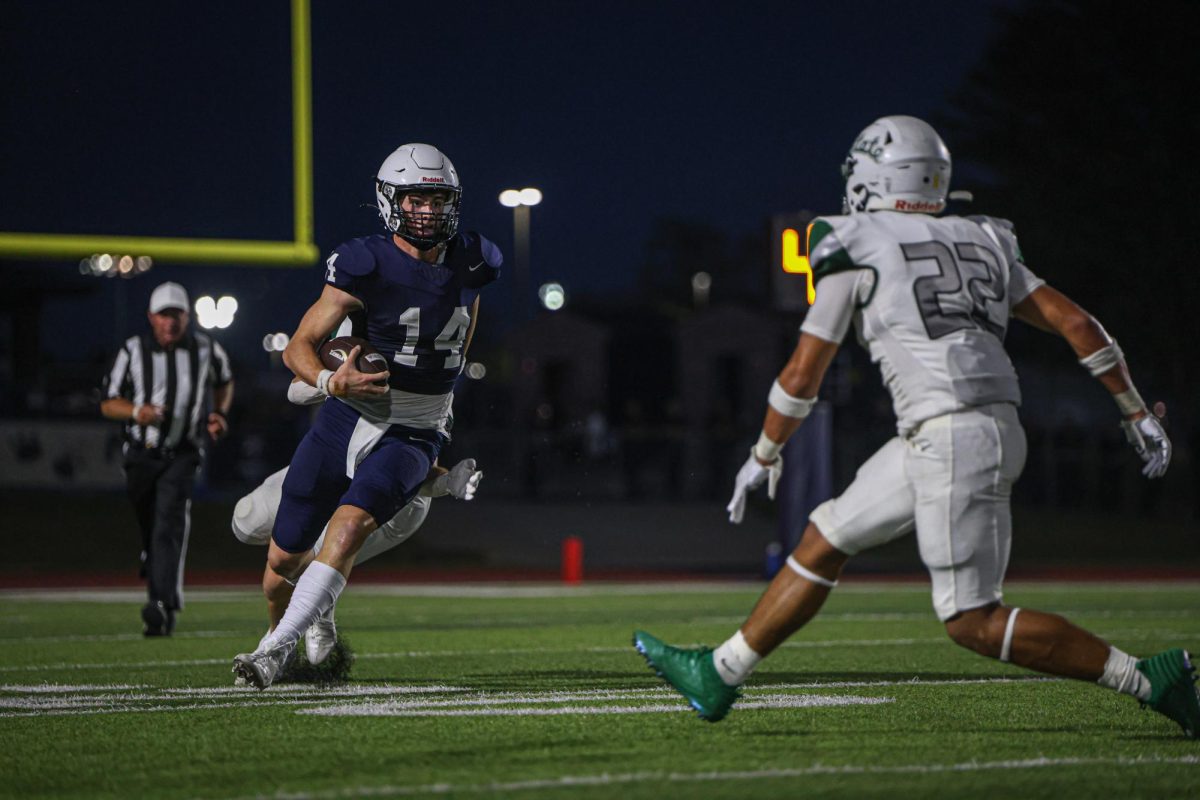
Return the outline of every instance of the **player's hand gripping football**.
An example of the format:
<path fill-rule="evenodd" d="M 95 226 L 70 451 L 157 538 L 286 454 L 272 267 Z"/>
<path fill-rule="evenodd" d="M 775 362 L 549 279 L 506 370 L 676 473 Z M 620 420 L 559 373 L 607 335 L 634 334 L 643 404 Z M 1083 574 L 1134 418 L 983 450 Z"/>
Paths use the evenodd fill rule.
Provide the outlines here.
<path fill-rule="evenodd" d="M 329 379 L 327 386 L 329 395 L 353 399 L 371 399 L 387 394 L 389 390 L 387 383 L 389 372 L 364 373 L 357 368 L 357 361 L 362 347 L 355 345 L 341 365 Z"/>
<path fill-rule="evenodd" d="M 1153 414 L 1149 414 L 1135 421 L 1123 420 L 1121 424 L 1128 441 L 1145 463 L 1141 473 L 1149 478 L 1157 478 L 1164 475 L 1170 463 L 1172 446 L 1159 418 Z"/>
<path fill-rule="evenodd" d="M 743 519 L 747 493 L 761 486 L 765 480 L 768 484 L 768 495 L 771 500 L 775 498 L 777 485 L 782 474 L 783 461 L 781 456 L 777 456 L 775 460 L 769 464 L 764 465 L 756 458 L 752 447 L 750 456 L 740 469 L 735 479 L 735 486 L 733 496 L 726 509 L 729 513 L 729 522 L 739 524 Z"/>

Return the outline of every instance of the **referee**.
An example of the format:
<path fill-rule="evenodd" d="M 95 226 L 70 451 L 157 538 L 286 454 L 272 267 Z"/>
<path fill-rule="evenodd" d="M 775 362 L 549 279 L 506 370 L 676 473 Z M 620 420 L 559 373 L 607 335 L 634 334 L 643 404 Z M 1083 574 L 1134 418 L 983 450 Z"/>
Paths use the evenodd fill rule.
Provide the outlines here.
<path fill-rule="evenodd" d="M 189 300 L 185 288 L 176 282 L 160 284 L 151 295 L 148 312 L 151 333 L 131 336 L 115 357 L 105 379 L 101 412 L 106 418 L 124 421 L 124 468 L 128 490 L 142 534 L 141 576 L 147 580 L 148 601 L 142 610 L 145 636 L 169 636 L 174 629 L 176 612 L 183 607 L 183 571 L 190 526 L 190 510 L 194 479 L 199 468 L 205 432 L 214 442 L 228 431 L 227 415 L 233 398 L 233 383 L 229 360 L 222 346 L 205 334 L 189 332 Z"/>

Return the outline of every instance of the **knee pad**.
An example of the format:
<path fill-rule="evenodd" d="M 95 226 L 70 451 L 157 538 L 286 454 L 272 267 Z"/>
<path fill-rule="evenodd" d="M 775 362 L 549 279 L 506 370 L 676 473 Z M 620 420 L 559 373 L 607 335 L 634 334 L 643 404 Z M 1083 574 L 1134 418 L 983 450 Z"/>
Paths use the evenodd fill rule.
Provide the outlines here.
<path fill-rule="evenodd" d="M 242 543 L 252 545 L 266 545 L 270 539 L 275 518 L 274 509 L 261 502 L 257 490 L 239 499 L 235 507 L 231 525 L 234 534 Z"/>
<path fill-rule="evenodd" d="M 256 545 L 266 545 L 270 539 L 280 501 L 282 481 L 287 469 L 272 474 L 251 493 L 241 498 L 236 505 L 231 523 L 232 530 L 237 539 L 245 544 Z"/>

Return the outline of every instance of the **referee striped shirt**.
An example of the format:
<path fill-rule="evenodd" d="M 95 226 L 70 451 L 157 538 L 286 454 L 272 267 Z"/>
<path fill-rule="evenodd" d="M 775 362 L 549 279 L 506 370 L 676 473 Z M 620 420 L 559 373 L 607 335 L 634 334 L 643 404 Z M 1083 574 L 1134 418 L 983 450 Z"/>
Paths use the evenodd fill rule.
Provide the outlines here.
<path fill-rule="evenodd" d="M 207 388 L 224 386 L 232 380 L 230 361 L 223 347 L 203 332 L 189 332 L 170 350 L 164 350 L 150 334 L 131 336 L 117 353 L 104 381 L 103 395 L 105 399 L 124 397 L 136 405 L 151 404 L 164 407 L 161 425 L 141 426 L 130 420 L 125 423 L 125 448 L 174 450 L 202 447 L 206 418 L 202 416 L 208 396 Z"/>

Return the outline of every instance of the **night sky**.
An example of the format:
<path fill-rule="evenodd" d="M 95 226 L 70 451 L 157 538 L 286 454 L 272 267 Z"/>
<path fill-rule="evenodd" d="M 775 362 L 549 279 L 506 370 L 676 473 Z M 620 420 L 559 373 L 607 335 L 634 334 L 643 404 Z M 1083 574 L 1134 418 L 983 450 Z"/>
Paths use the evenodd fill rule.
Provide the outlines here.
<path fill-rule="evenodd" d="M 464 226 L 493 237 L 512 261 L 512 214 L 495 200 L 502 188 L 538 186 L 546 198 L 533 212 L 533 283 L 558 279 L 572 297 L 630 297 L 645 240 L 655 218 L 682 218 L 719 226 L 733 236 L 758 231 L 771 214 L 805 208 L 829 213 L 839 209 L 839 165 L 855 133 L 879 115 L 936 115 L 975 64 L 994 27 L 994 3 L 474 3 L 316 2 L 312 17 L 316 236 L 323 253 L 347 238 L 379 232 L 371 182 L 381 160 L 401 142 L 424 141 L 437 145 L 453 159 L 464 182 Z M 0 62 L 7 90 L 0 95 L 1 230 L 290 240 L 292 203 L 288 2 L 8 2 L 0 16 Z M 138 329 L 148 292 L 163 279 L 181 280 L 197 294 L 235 294 L 241 303 L 238 320 L 220 335 L 244 367 L 266 366 L 258 341 L 270 330 L 291 330 L 320 289 L 319 270 L 163 266 L 124 285 L 128 310 L 122 323 L 114 312 L 118 281 L 87 278 L 99 286 L 97 293 L 50 303 L 43 317 L 43 344 L 61 357 L 78 345 L 60 334 L 86 324 L 98 346 Z M 484 296 L 481 338 L 508 325 L 511 280 Z M 79 283 L 77 263 L 45 261 L 40 266 Z"/>

